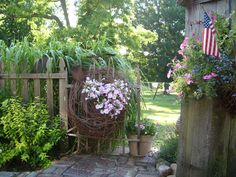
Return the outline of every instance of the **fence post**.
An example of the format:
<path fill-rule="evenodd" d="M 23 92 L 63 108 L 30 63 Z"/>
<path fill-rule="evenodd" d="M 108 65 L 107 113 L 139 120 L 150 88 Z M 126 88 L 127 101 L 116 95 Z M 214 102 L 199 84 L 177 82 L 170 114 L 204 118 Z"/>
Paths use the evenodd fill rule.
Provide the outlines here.
<path fill-rule="evenodd" d="M 59 111 L 62 122 L 62 128 L 66 130 L 68 129 L 68 117 L 67 113 L 68 99 L 68 95 L 66 85 L 67 87 L 67 83 L 68 77 L 59 80 Z M 60 73 L 65 74 L 67 75 L 67 71 L 64 60 L 62 58 L 60 61 L 60 66 L 59 64 L 60 69 Z"/>
<path fill-rule="evenodd" d="M 137 106 L 138 110 L 137 115 L 137 124 L 140 125 L 141 109 L 141 83 L 140 72 L 140 68 L 138 64 L 137 69 L 137 83 L 136 87 L 137 93 Z M 140 126 L 138 126 L 138 139 L 140 139 Z M 139 148 L 140 144 L 138 141 L 138 155 L 139 153 Z"/>
<path fill-rule="evenodd" d="M 17 94 L 16 91 L 17 93 L 16 80 L 18 79 L 12 79 L 11 82 L 11 90 L 13 95 L 15 96 Z M 16 74 L 16 67 L 14 63 L 11 69 L 11 73 L 13 74 Z"/>
<path fill-rule="evenodd" d="M 0 61 L 0 74 L 3 74 L 4 66 L 2 61 Z M 4 79 L 0 77 L 0 89 L 4 87 Z"/>
<path fill-rule="evenodd" d="M 49 71 L 47 71 L 48 77 L 46 80 L 46 85 L 47 93 L 46 91 L 47 95 L 47 101 L 48 109 L 50 116 L 54 116 L 53 100 L 53 79 L 49 77 Z"/>

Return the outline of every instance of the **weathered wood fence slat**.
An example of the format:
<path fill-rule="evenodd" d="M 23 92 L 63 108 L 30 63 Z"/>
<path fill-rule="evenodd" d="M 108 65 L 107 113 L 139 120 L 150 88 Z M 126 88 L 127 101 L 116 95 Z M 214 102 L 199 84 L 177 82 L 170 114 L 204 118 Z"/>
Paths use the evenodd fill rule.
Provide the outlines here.
<path fill-rule="evenodd" d="M 22 85 L 20 94 L 25 102 L 29 101 L 29 97 L 30 83 L 32 80 L 33 87 L 33 91 L 34 97 L 40 97 L 41 95 L 41 81 L 44 80 L 46 81 L 46 97 L 49 113 L 52 116 L 54 116 L 54 99 L 53 94 L 54 90 L 53 85 L 54 80 L 58 80 L 59 82 L 59 114 L 61 118 L 62 126 L 66 131 L 68 128 L 67 104 L 67 93 L 68 95 L 67 89 L 67 85 L 68 85 L 67 81 L 68 79 L 67 72 L 64 61 L 62 58 L 60 61 L 60 71 L 57 73 L 26 73 L 18 74 L 15 72 L 15 68 L 13 65 L 11 72 L 12 73 L 4 73 L 4 67 L 3 63 L 0 62 L 0 88 L 3 88 L 7 82 L 8 81 L 10 82 L 10 86 L 12 94 L 16 96 L 17 88 L 17 84 L 19 81 Z"/>

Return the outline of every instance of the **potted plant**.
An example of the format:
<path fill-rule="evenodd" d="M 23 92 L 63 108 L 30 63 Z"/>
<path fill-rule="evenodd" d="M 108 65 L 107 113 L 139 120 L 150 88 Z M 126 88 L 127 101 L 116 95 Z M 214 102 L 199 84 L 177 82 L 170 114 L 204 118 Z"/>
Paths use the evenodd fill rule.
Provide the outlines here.
<path fill-rule="evenodd" d="M 140 136 L 139 151 L 139 155 L 143 156 L 150 152 L 152 145 L 153 139 L 156 133 L 157 129 L 157 127 L 155 123 L 149 119 L 144 119 L 142 123 L 139 124 L 140 132 Z"/>
<path fill-rule="evenodd" d="M 136 121 L 134 120 L 129 120 L 126 124 L 126 128 L 127 136 L 129 140 L 129 145 L 130 155 L 135 156 L 139 155 L 138 154 L 138 141 L 134 141 L 138 139 L 137 130 Z"/>

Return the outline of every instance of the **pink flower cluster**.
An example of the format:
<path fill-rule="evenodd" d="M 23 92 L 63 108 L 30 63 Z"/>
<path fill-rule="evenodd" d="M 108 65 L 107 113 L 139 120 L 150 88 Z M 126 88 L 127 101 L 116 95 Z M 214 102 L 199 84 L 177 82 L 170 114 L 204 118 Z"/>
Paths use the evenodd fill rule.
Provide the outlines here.
<path fill-rule="evenodd" d="M 84 94 L 86 94 L 86 100 L 95 100 L 95 106 L 98 111 L 99 109 L 101 114 L 105 114 L 110 116 L 113 118 L 117 118 L 117 117 L 125 107 L 128 103 L 129 97 L 128 98 L 129 93 L 128 84 L 126 83 L 122 80 L 115 80 L 114 83 L 104 83 L 91 78 L 87 77 L 82 92 Z"/>
<path fill-rule="evenodd" d="M 184 75 L 184 79 L 185 78 L 188 85 L 189 85 L 195 82 L 193 80 L 192 78 L 192 74 L 190 73 L 185 73 Z"/>
<path fill-rule="evenodd" d="M 181 51 L 180 49 L 179 52 L 179 54 L 182 55 L 184 55 L 184 52 L 187 47 L 189 43 L 189 38 L 187 37 L 186 36 L 183 42 L 180 46 Z"/>
<path fill-rule="evenodd" d="M 216 73 L 212 72 L 212 73 L 205 75 L 203 77 L 204 80 L 209 80 L 218 76 Z"/>

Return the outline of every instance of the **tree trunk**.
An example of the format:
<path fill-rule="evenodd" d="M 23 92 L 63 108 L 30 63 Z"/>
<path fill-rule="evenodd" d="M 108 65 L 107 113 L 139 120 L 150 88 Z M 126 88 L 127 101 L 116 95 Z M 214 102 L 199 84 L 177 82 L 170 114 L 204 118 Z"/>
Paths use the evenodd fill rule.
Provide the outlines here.
<path fill-rule="evenodd" d="M 62 9 L 63 9 L 64 17 L 65 18 L 67 27 L 71 27 L 69 19 L 69 16 L 67 10 L 66 0 L 60 0 Z"/>

